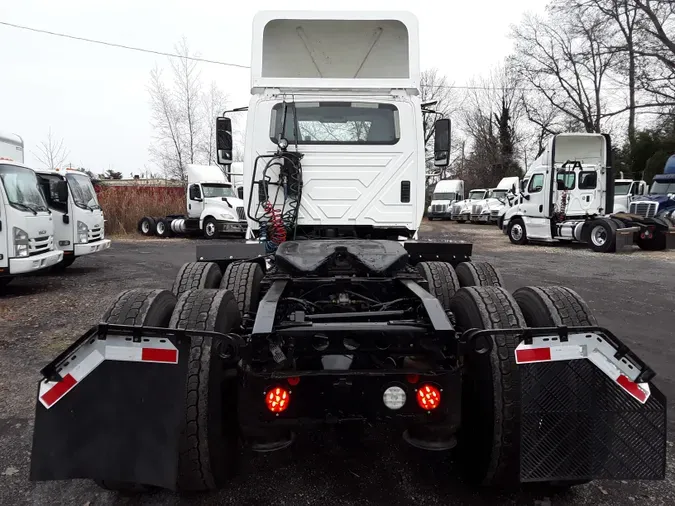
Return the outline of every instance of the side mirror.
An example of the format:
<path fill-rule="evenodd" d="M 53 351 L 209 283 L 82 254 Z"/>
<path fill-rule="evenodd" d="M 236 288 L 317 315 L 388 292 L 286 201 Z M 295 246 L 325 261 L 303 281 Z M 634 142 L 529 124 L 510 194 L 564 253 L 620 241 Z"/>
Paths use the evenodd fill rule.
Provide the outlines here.
<path fill-rule="evenodd" d="M 238 198 L 242 200 L 244 199 L 244 190 L 243 186 L 239 186 L 237 189 Z"/>
<path fill-rule="evenodd" d="M 434 166 L 439 167 L 447 167 L 449 164 L 451 140 L 451 124 L 450 119 L 444 118 L 446 119 L 440 119 L 435 122 L 435 132 L 434 155 Z"/>
<path fill-rule="evenodd" d="M 68 200 L 68 186 L 66 181 L 57 181 L 54 188 L 58 198 L 58 201 L 65 204 Z"/>
<path fill-rule="evenodd" d="M 232 123 L 230 118 L 226 117 L 218 117 L 216 120 L 216 137 L 217 159 L 219 165 L 228 165 L 232 164 L 232 150 L 233 146 L 232 139 Z"/>
<path fill-rule="evenodd" d="M 199 201 L 201 201 L 201 194 L 200 189 L 198 185 L 191 185 L 189 189 L 189 196 L 190 200 Z"/>

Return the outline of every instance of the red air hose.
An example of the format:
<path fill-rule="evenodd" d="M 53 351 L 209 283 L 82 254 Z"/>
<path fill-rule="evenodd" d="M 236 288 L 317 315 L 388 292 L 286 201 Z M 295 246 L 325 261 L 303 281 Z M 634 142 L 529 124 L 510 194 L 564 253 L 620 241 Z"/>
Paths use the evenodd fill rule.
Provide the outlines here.
<path fill-rule="evenodd" d="M 263 206 L 266 213 L 270 218 L 270 227 L 269 240 L 278 245 L 286 240 L 286 228 L 281 215 L 281 211 L 277 210 L 268 200 Z"/>

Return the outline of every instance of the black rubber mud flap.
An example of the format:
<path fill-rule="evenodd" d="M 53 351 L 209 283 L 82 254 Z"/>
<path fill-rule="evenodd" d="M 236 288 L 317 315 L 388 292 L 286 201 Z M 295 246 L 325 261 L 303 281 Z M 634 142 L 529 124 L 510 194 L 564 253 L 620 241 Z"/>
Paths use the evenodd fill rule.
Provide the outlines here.
<path fill-rule="evenodd" d="M 659 480 L 665 478 L 666 455 L 666 398 L 653 384 L 649 384 L 651 394 L 644 405 L 630 396 L 604 373 L 587 359 L 560 362 L 521 364 L 519 368 L 521 379 L 521 455 L 520 476 L 522 482 L 540 482 L 601 479 L 628 479 Z"/>
<path fill-rule="evenodd" d="M 143 352 L 143 361 L 115 360 L 102 360 L 80 379 L 64 376 L 64 381 L 48 401 L 53 401 L 48 409 L 43 403 L 45 386 L 42 386 L 43 398 L 37 401 L 31 463 L 30 480 L 37 481 L 85 478 L 143 484 L 176 490 L 180 434 L 185 415 L 185 394 L 190 344 L 189 338 L 165 338 L 161 345 L 177 349 L 177 363 L 151 361 L 164 359 L 167 354 L 154 348 L 150 353 Z M 82 337 L 72 359 L 73 363 L 82 360 L 83 368 L 90 368 L 85 361 L 97 352 L 113 357 L 114 352 L 104 350 L 106 345 L 133 339 L 120 337 L 98 340 L 95 331 Z M 138 347 L 148 343 L 140 342 Z"/>

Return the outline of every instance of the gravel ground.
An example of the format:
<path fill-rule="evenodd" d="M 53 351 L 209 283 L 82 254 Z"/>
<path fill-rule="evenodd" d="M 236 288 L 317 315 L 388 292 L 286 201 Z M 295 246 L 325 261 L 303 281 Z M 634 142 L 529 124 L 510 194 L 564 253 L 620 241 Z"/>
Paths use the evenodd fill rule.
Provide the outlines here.
<path fill-rule="evenodd" d="M 46 275 L 16 280 L 0 300 L 0 433 L 0 504 L 73 505 L 134 504 L 202 504 L 349 505 L 353 504 L 424 505 L 631 505 L 636 504 L 675 505 L 673 442 L 669 441 L 668 478 L 662 482 L 596 482 L 553 497 L 536 490 L 498 496 L 470 488 L 455 479 L 452 461 L 440 462 L 441 466 L 429 466 L 430 459 L 439 456 L 417 453 L 405 447 L 396 435 L 375 431 L 368 432 L 361 450 L 347 450 L 332 444 L 332 436 L 321 434 L 300 441 L 288 451 L 252 459 L 230 488 L 217 494 L 182 497 L 164 493 L 131 499 L 103 491 L 87 481 L 30 484 L 28 475 L 36 385 L 39 369 L 95 322 L 121 289 L 136 287 L 170 288 L 180 265 L 194 259 L 195 240 L 116 240 L 107 252 L 78 260 L 64 275 Z M 492 261 L 501 271 L 509 290 L 528 285 L 566 285 L 576 290 L 585 298 L 601 324 L 610 328 L 658 372 L 656 383 L 670 400 L 675 398 L 675 354 L 672 342 L 675 317 L 675 252 L 632 252 L 626 254 L 600 255 L 576 246 L 514 246 L 494 227 L 451 224 L 447 222 L 424 222 L 421 237 L 461 238 L 474 242 L 474 260 Z M 669 439 L 673 441 L 675 426 L 672 400 L 669 406 Z"/>

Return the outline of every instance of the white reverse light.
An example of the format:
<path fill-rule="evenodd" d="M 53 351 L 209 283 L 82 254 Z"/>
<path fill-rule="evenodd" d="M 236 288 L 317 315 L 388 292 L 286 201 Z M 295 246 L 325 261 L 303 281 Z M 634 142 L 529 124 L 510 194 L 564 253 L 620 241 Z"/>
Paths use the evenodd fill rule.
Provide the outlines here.
<path fill-rule="evenodd" d="M 397 410 L 403 407 L 406 401 L 406 394 L 404 390 L 400 387 L 396 386 L 388 387 L 384 392 L 383 397 L 383 401 L 386 407 L 392 410 Z"/>

